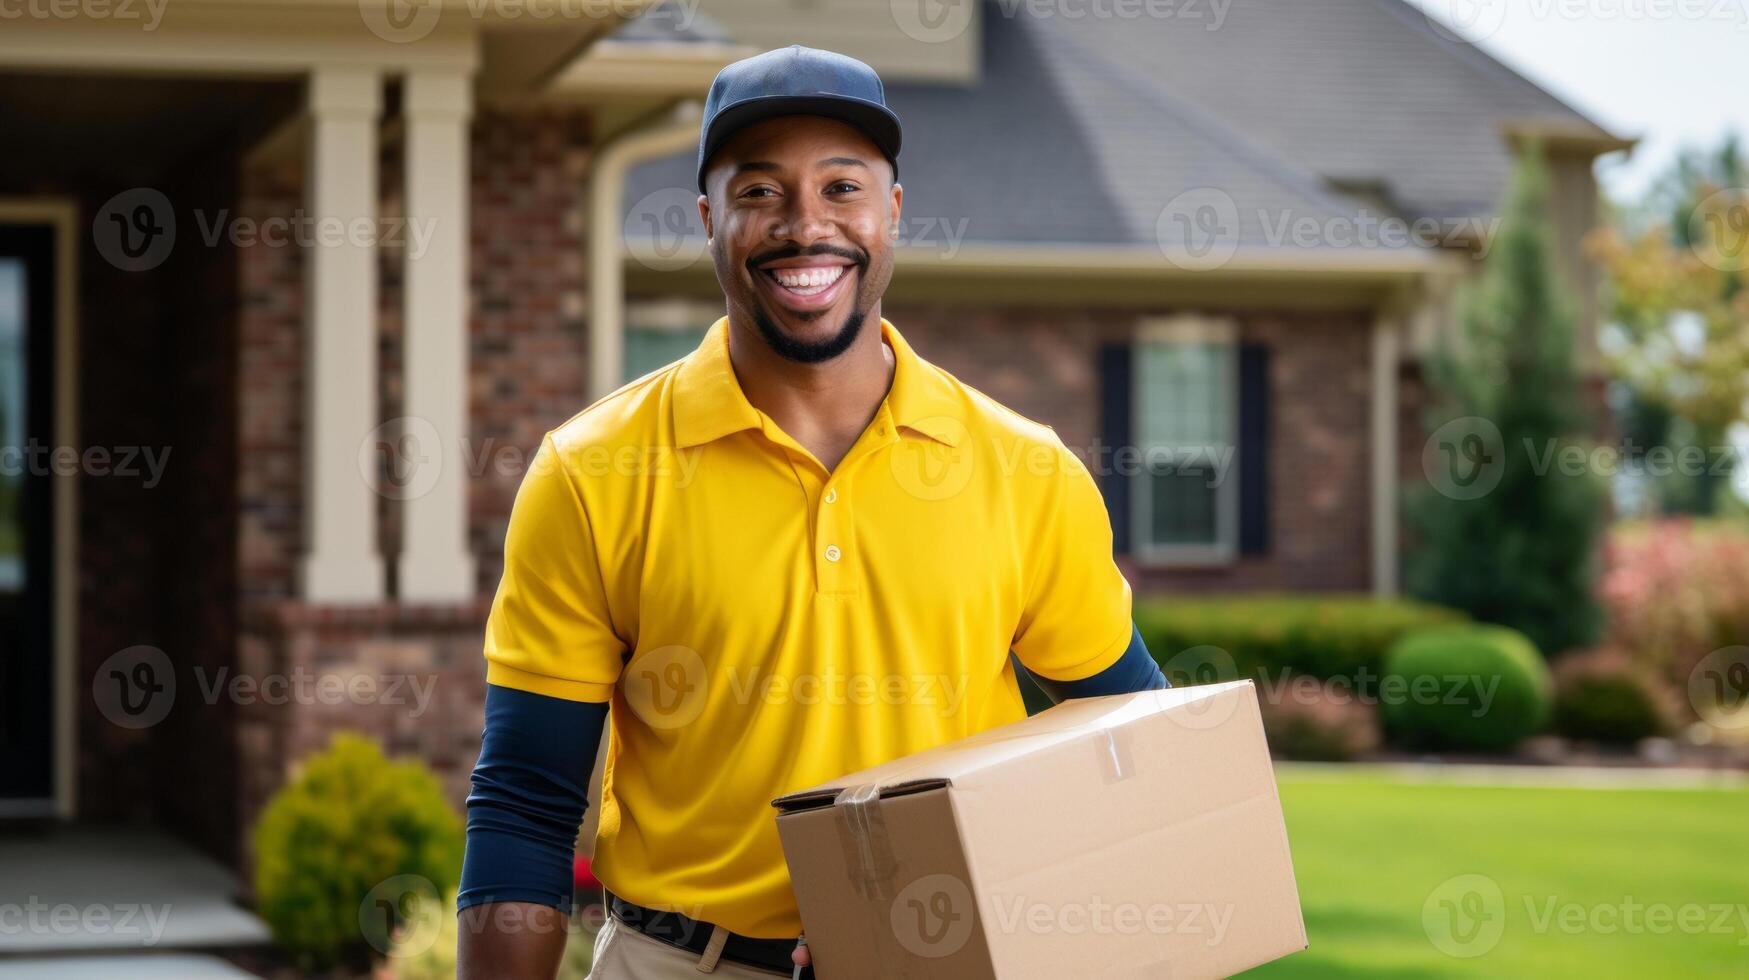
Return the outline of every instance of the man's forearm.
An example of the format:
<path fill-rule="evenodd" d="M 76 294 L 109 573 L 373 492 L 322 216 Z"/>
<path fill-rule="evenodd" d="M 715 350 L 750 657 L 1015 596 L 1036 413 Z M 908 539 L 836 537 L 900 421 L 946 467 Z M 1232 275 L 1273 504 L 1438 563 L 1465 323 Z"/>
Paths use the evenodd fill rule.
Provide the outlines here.
<path fill-rule="evenodd" d="M 519 902 L 497 902 L 472 906 L 460 912 L 458 924 L 457 980 L 524 980 L 556 977 L 563 956 L 567 934 L 568 917 L 560 909 L 547 905 Z"/>

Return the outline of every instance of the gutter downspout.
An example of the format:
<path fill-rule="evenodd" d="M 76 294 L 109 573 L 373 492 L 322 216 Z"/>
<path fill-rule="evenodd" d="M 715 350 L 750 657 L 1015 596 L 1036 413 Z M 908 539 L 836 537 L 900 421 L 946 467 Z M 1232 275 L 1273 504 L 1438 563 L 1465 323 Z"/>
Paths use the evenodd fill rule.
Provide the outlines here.
<path fill-rule="evenodd" d="M 588 398 L 592 403 L 617 389 L 623 382 L 625 285 L 624 276 L 623 198 L 626 175 L 633 166 L 697 146 L 703 112 L 697 103 L 688 101 L 655 122 L 618 134 L 598 151 L 589 186 L 589 255 Z"/>

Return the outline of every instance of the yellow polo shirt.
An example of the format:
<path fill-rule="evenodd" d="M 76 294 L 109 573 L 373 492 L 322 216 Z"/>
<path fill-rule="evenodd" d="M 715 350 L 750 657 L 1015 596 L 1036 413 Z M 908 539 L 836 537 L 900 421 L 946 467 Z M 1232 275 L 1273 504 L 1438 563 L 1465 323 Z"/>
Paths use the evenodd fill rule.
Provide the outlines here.
<path fill-rule="evenodd" d="M 503 578 L 489 619 L 485 651 L 491 684 L 578 701 L 611 701 L 609 747 L 594 870 L 609 889 L 634 903 L 677 911 L 755 938 L 791 937 L 802 929 L 769 803 L 777 796 L 1022 718 L 1024 711 L 1008 651 L 1041 676 L 1067 681 L 1090 677 L 1117 661 L 1131 640 L 1131 590 L 1112 560 L 1110 520 L 1091 476 L 1049 428 L 1024 419 L 918 357 L 888 321 L 880 327 L 897 360 L 893 384 L 872 422 L 833 472 L 746 400 L 730 363 L 726 319 L 716 322 L 697 351 L 596 403 L 546 436 L 519 491 L 508 528 Z"/>

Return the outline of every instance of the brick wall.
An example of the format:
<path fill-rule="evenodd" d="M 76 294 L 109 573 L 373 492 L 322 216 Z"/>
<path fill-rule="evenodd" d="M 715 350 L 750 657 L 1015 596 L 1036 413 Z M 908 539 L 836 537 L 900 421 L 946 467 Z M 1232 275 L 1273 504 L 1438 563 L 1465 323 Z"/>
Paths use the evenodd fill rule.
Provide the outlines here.
<path fill-rule="evenodd" d="M 410 607 L 390 603 L 352 608 L 318 607 L 292 601 L 256 603 L 244 617 L 237 667 L 238 676 L 276 679 L 277 687 L 246 695 L 238 706 L 239 832 L 244 837 L 268 797 L 294 772 L 299 760 L 326 747 L 335 731 L 355 731 L 375 739 L 389 755 L 419 758 L 437 774 L 452 805 L 461 812 L 483 725 L 484 675 L 480 650 L 487 603 Z"/>
<path fill-rule="evenodd" d="M 1139 592 L 1370 589 L 1370 486 L 1369 481 L 1370 315 L 1363 313 L 1257 313 L 1237 315 L 1240 341 L 1269 349 L 1273 416 L 1270 427 L 1271 547 L 1268 555 L 1244 556 L 1226 566 L 1181 568 L 1126 566 Z M 1052 425 L 1070 447 L 1084 451 L 1094 445 L 1099 432 L 1097 354 L 1100 344 L 1128 339 L 1140 317 L 1185 312 L 1181 310 L 1069 311 L 912 305 L 883 310 L 923 356 L 1027 417 Z"/>

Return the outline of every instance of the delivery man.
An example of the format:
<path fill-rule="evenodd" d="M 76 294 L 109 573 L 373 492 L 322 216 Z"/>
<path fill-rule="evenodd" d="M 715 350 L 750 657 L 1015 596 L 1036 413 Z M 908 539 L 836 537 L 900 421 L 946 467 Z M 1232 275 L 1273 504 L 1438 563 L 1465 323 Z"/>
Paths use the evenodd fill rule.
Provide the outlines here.
<path fill-rule="evenodd" d="M 1023 419 L 920 357 L 881 312 L 904 194 L 896 178 L 902 131 L 873 69 L 847 56 L 792 45 L 725 67 L 709 90 L 698 155 L 698 203 L 727 310 L 691 355 L 611 394 L 547 434 L 522 484 L 508 525 L 503 576 L 487 625 L 485 729 L 469 804 L 458 970 L 464 979 L 553 977 L 563 951 L 574 845 L 604 719 L 611 724 L 594 868 L 609 893 L 611 917 L 596 941 L 593 978 L 780 977 L 808 958 L 770 801 L 790 792 L 1025 717 L 1015 659 L 1056 699 L 1165 687 L 1131 622 L 1131 590 L 1113 561 L 1110 522 L 1091 475 L 1048 427 Z"/>

